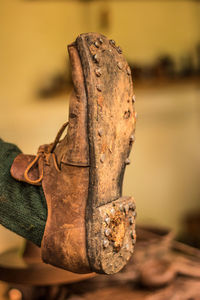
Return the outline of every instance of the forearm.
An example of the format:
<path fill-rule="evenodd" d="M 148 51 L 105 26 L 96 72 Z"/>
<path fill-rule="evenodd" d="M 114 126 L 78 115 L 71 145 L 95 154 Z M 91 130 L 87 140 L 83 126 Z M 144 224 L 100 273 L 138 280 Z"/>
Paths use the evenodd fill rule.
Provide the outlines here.
<path fill-rule="evenodd" d="M 12 178 L 10 174 L 10 169 L 14 159 L 21 152 L 17 146 L 13 144 L 7 143 L 0 139 L 0 224 L 14 232 L 31 241 L 40 247 L 46 221 L 47 214 L 47 210 L 46 203 L 42 188 L 37 186 L 32 186 L 26 183 L 19 182 Z"/>

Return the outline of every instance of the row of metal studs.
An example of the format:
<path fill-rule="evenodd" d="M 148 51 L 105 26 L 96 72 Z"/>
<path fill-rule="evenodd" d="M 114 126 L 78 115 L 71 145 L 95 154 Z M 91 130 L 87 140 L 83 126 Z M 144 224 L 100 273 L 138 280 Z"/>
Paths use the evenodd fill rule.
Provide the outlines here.
<path fill-rule="evenodd" d="M 131 203 L 129 204 L 125 204 L 127 205 L 121 204 L 119 208 L 121 212 L 122 211 L 126 213 L 124 214 L 127 215 L 129 211 L 129 210 L 133 210 L 133 216 L 131 216 L 129 217 L 129 221 L 130 225 L 132 225 L 134 224 L 134 220 L 136 216 L 135 205 L 136 204 Z M 131 231 L 132 244 L 135 245 L 135 229 Z M 105 236 L 108 238 L 111 233 L 111 232 L 110 228 L 106 228 L 104 232 Z M 104 239 L 103 244 L 104 248 L 107 248 L 109 245 L 109 241 L 108 239 Z M 109 225 L 110 223 L 110 217 L 108 216 L 106 216 L 104 222 L 105 220 L 106 225 Z M 113 216 L 115 212 L 115 209 L 113 208 L 111 208 L 110 212 Z"/>
<path fill-rule="evenodd" d="M 120 47 L 118 46 L 117 48 L 115 41 L 111 39 L 110 41 L 109 41 L 112 46 L 117 50 L 119 54 L 122 54 L 122 51 Z M 94 43 L 94 46 L 95 44 L 96 48 L 99 48 L 101 43 L 102 46 L 103 42 L 103 41 L 100 37 L 97 42 L 96 40 Z M 103 74 L 102 73 L 100 68 L 96 68 L 98 69 L 95 69 L 95 73 L 97 77 L 99 77 Z M 93 57 L 95 62 L 96 63 L 98 64 L 99 63 L 99 59 L 96 53 Z M 102 154 L 100 158 L 100 162 L 101 160 L 102 164 L 105 160 L 105 154 Z M 130 111 L 126 111 L 124 116 L 125 118 L 129 118 L 130 114 Z M 122 70 L 123 69 L 121 61 L 120 63 L 119 61 L 117 65 L 120 70 Z M 98 84 L 97 83 L 96 87 L 99 92 L 103 91 L 102 90 L 100 85 Z M 133 134 L 130 138 L 130 143 L 132 143 L 134 142 L 134 138 Z M 128 66 L 127 70 L 127 74 L 130 75 L 131 75 L 130 67 Z M 128 157 L 125 161 L 125 164 L 130 164 L 130 160 Z M 135 96 L 133 96 L 132 99 L 132 103 L 135 103 Z M 98 133 L 100 137 L 103 135 L 99 131 Z"/>

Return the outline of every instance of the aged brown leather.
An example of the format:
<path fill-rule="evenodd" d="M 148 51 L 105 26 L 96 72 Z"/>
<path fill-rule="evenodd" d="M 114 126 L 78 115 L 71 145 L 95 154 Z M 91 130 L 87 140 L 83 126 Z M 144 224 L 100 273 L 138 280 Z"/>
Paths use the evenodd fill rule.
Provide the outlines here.
<path fill-rule="evenodd" d="M 135 226 L 135 204 L 132 197 L 122 197 L 122 184 L 125 167 L 130 162 L 128 158 L 134 138 L 136 116 L 134 106 L 135 99 L 133 93 L 133 89 L 130 69 L 119 48 L 113 40 L 108 40 L 105 36 L 95 33 L 81 34 L 68 48 L 72 69 L 72 77 L 74 85 L 74 90 L 70 99 L 68 132 L 61 142 L 60 137 L 66 125 L 60 130 L 54 143 L 40 147 L 37 155 L 30 164 L 30 156 L 23 156 L 16 158 L 11 169 L 11 173 L 14 178 L 34 184 L 42 184 L 48 207 L 48 216 L 42 243 L 42 257 L 45 262 L 75 272 L 84 273 L 93 271 L 110 274 L 115 273 L 124 267 L 132 255 L 136 239 Z"/>

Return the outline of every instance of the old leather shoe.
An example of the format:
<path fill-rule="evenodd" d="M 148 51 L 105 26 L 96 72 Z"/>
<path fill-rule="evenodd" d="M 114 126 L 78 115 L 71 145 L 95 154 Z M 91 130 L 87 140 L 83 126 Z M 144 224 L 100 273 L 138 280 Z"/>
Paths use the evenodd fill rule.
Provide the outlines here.
<path fill-rule="evenodd" d="M 136 238 L 135 229 L 135 204 L 132 197 L 122 197 L 122 184 L 125 168 L 129 161 L 128 157 L 134 140 L 135 122 L 134 97 L 131 71 L 120 49 L 113 40 L 108 40 L 105 36 L 95 33 L 88 33 L 79 35 L 74 43 L 68 47 L 72 70 L 74 89 L 70 102 L 69 115 L 69 121 L 62 127 L 53 143 L 49 145 L 44 145 L 39 148 L 37 156 L 33 156 L 21 154 L 15 159 L 11 169 L 12 176 L 19 180 L 38 185 L 42 184 L 48 207 L 48 216 L 42 243 L 42 257 L 45 262 L 74 272 L 85 273 L 94 271 L 100 273 L 112 274 L 118 272 L 127 263 L 133 252 Z M 68 130 L 66 136 L 60 141 L 61 135 L 68 124 Z"/>

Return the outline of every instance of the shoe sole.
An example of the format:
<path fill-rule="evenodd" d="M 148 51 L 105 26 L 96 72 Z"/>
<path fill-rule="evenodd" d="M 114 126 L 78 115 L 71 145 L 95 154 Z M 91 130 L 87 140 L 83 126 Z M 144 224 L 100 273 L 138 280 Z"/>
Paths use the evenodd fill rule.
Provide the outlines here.
<path fill-rule="evenodd" d="M 87 98 L 88 122 L 89 155 L 90 159 L 90 177 L 88 201 L 86 208 L 86 233 L 87 253 L 91 269 L 99 273 L 113 274 L 122 269 L 127 263 L 133 252 L 136 239 L 135 228 L 135 203 L 133 197 L 122 197 L 122 184 L 126 165 L 130 163 L 128 158 L 134 138 L 135 124 L 136 115 L 134 108 L 133 87 L 130 68 L 121 53 L 121 49 L 102 35 L 92 33 L 80 35 L 76 41 L 76 45 L 81 61 L 84 75 Z"/>

